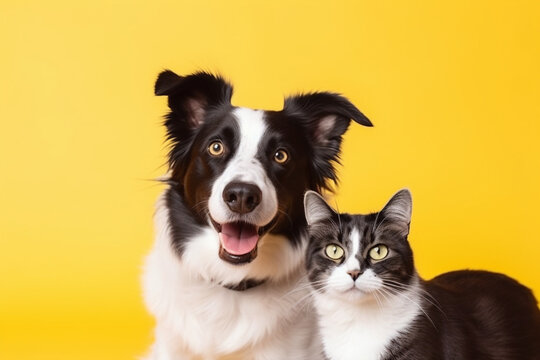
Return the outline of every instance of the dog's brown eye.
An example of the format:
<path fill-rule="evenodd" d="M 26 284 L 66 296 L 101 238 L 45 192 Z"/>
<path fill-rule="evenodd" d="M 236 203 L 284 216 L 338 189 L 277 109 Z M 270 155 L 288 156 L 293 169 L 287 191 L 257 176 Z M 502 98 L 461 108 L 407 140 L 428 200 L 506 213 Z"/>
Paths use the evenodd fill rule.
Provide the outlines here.
<path fill-rule="evenodd" d="M 280 164 L 283 164 L 287 162 L 289 158 L 289 156 L 287 152 L 285 150 L 281 149 L 279 151 L 278 149 L 274 155 L 274 161 L 275 161 Z"/>
<path fill-rule="evenodd" d="M 224 151 L 224 147 L 221 141 L 215 141 L 211 143 L 208 148 L 208 152 L 213 156 L 219 156 L 223 155 Z"/>

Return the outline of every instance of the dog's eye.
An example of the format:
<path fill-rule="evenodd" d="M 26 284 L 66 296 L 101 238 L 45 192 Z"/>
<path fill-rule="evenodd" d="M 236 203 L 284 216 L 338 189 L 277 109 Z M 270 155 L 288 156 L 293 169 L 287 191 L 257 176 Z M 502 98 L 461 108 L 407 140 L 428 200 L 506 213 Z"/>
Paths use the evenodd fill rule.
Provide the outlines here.
<path fill-rule="evenodd" d="M 331 245 L 326 246 L 325 251 L 326 256 L 332 260 L 335 261 L 339 261 L 344 255 L 344 251 L 342 247 L 338 245 L 334 244 L 329 244 Z"/>
<path fill-rule="evenodd" d="M 281 149 L 276 151 L 273 158 L 275 162 L 280 163 L 278 164 L 283 164 L 287 162 L 289 158 L 288 152 L 282 149 Z"/>
<path fill-rule="evenodd" d="M 384 245 L 377 245 L 370 250 L 369 253 L 370 258 L 374 260 L 381 260 L 385 258 L 388 255 L 389 251 L 388 247 Z"/>
<path fill-rule="evenodd" d="M 224 145 L 220 142 L 222 141 L 214 141 L 209 145 L 208 150 L 208 152 L 213 156 L 219 156 L 223 155 L 224 151 Z"/>

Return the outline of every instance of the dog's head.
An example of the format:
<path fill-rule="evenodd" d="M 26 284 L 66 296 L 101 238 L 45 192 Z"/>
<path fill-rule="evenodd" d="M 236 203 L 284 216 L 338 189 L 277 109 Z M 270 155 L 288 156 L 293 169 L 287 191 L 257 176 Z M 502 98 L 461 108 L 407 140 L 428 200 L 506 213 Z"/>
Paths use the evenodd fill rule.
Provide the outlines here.
<path fill-rule="evenodd" d="M 171 172 L 171 189 L 175 193 L 168 207 L 178 209 L 178 221 L 195 222 L 176 231 L 177 249 L 182 252 L 182 238 L 204 229 L 212 228 L 219 243 L 219 257 L 228 263 L 239 264 L 251 262 L 256 258 L 259 239 L 268 233 L 283 235 L 294 244 L 305 227 L 303 208 L 303 193 L 309 189 L 318 191 L 328 186 L 328 182 L 337 181 L 334 165 L 338 162 L 342 135 L 347 129 L 351 119 L 365 126 L 371 126 L 371 122 L 353 105 L 341 95 L 324 92 L 287 97 L 282 111 L 265 111 L 231 106 L 232 86 L 220 77 L 201 72 L 186 76 L 180 76 L 170 71 L 164 71 L 159 76 L 155 85 L 155 95 L 167 95 L 170 110 L 165 123 L 171 146 L 169 161 Z"/>

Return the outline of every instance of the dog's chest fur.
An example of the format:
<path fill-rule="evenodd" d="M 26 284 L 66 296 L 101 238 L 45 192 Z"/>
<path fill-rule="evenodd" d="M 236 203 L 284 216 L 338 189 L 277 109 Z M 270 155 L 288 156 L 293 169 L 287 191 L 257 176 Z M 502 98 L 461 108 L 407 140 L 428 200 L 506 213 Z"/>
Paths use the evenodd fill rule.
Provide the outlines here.
<path fill-rule="evenodd" d="M 298 262 L 294 268 L 287 269 L 283 259 L 275 259 L 276 263 L 255 261 L 249 265 L 254 273 L 264 270 L 258 268 L 275 268 L 288 275 L 286 280 L 265 283 L 255 288 L 244 291 L 230 290 L 220 285 L 209 276 L 204 276 L 196 269 L 208 265 L 217 279 L 220 271 L 228 271 L 212 264 L 218 261 L 210 256 L 215 252 L 211 243 L 215 243 L 215 236 L 209 228 L 207 234 L 203 233 L 197 241 L 202 246 L 189 250 L 185 257 L 194 261 L 180 261 L 171 248 L 171 240 L 167 225 L 168 211 L 162 199 L 159 203 L 155 219 L 158 232 L 154 248 L 147 259 L 144 282 L 147 306 L 157 318 L 156 341 L 151 359 L 319 359 L 321 353 L 320 342 L 316 336 L 316 322 L 308 295 L 302 264 Z M 206 246 L 209 259 L 199 258 L 193 252 L 201 251 Z M 292 250 L 291 258 L 302 258 L 299 251 Z M 274 240 L 269 237 L 264 239 L 270 243 Z M 292 249 L 284 249 L 287 253 Z"/>

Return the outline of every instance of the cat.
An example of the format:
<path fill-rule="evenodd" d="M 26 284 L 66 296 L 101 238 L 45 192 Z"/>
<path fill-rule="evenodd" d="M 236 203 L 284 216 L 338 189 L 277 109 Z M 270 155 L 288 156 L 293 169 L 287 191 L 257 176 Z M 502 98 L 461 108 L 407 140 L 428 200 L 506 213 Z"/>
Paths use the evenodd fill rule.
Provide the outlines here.
<path fill-rule="evenodd" d="M 334 360 L 427 360 L 432 359 L 451 360 L 540 360 L 540 312 L 532 291 L 505 275 L 484 271 L 463 270 L 446 273 L 426 282 L 417 274 L 408 238 L 412 206 L 411 194 L 407 189 L 397 192 L 380 212 L 366 215 L 354 215 L 335 212 L 320 195 L 312 191 L 306 192 L 304 200 L 306 217 L 309 227 L 309 243 L 306 254 L 306 267 L 319 320 L 319 327 L 327 359 Z"/>

